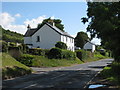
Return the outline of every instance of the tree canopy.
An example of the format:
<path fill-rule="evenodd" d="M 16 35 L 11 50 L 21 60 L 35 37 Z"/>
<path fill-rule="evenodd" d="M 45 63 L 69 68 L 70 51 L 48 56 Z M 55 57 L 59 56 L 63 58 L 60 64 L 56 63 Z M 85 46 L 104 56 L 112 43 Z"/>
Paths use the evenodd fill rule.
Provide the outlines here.
<path fill-rule="evenodd" d="M 87 5 L 88 5 L 87 14 L 88 17 L 81 18 L 83 23 L 88 22 L 88 19 L 92 20 L 89 23 L 88 28 L 87 26 L 87 31 L 90 32 L 92 38 L 93 38 L 97 35 L 98 38 L 101 38 L 102 42 L 102 45 L 106 46 L 105 47 L 113 52 L 115 60 L 118 61 L 120 61 L 120 2 L 88 2 Z"/>
<path fill-rule="evenodd" d="M 76 37 L 75 38 L 75 46 L 80 47 L 82 50 L 84 45 L 85 45 L 89 38 L 87 34 L 88 33 L 82 32 L 78 32 Z"/>
<path fill-rule="evenodd" d="M 63 22 L 59 19 L 55 19 L 47 18 L 49 19 L 44 19 L 42 23 L 37 25 L 39 26 L 37 27 L 38 29 L 42 27 L 45 23 L 48 23 L 52 25 L 51 21 L 52 22 L 54 22 L 55 26 L 61 30 L 62 31 L 64 31 L 64 25 L 60 23 L 62 23 Z"/>

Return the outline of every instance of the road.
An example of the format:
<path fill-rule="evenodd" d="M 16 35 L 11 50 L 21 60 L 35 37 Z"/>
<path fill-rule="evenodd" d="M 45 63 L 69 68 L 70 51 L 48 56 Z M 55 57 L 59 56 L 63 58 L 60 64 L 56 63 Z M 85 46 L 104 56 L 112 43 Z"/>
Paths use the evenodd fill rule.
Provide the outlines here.
<path fill-rule="evenodd" d="M 85 88 L 87 84 L 88 84 L 90 80 L 94 78 L 95 75 L 103 69 L 106 65 L 110 64 L 113 60 L 114 59 L 105 59 L 103 60 L 102 60 L 91 62 L 86 63 L 78 65 L 75 65 L 70 67 L 66 67 L 55 69 L 51 70 L 53 71 L 47 70 L 37 68 L 36 70 L 39 70 L 39 72 L 29 75 L 24 76 L 17 78 L 9 80 L 4 80 L 3 82 L 3 90 L 4 90 L 4 88 L 11 89 L 11 90 L 14 89 L 20 90 L 33 89 L 53 88 L 51 89 L 56 88 L 76 88 L 80 89 L 81 88 Z"/>

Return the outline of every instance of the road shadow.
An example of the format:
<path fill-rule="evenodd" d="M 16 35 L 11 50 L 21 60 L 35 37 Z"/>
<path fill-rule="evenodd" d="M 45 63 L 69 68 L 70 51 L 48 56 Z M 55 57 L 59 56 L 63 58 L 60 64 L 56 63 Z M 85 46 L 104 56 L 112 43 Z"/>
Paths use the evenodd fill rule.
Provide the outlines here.
<path fill-rule="evenodd" d="M 90 68 L 104 68 L 106 66 L 87 66 Z"/>
<path fill-rule="evenodd" d="M 66 90 L 70 89 L 79 90 L 84 89 L 84 87 L 88 81 L 90 81 L 94 76 L 97 72 L 93 70 L 57 70 L 59 71 L 55 70 L 57 71 L 51 71 L 39 74 L 40 73 L 35 73 L 30 75 L 22 76 L 11 80 L 7 80 L 3 81 L 2 86 L 3 86 L 2 89 L 5 90 L 21 90 L 19 89 L 26 90 L 43 90 L 41 89 L 55 90 L 59 89 L 60 90 Z M 43 70 L 42 72 L 44 72 Z M 29 88 L 26 88 L 27 87 Z"/>

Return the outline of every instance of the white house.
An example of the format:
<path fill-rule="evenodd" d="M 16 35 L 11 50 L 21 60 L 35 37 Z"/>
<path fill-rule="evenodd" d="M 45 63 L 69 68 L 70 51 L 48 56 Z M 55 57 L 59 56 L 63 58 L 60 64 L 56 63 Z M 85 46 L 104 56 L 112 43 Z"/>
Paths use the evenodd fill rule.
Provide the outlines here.
<path fill-rule="evenodd" d="M 50 48 L 55 47 L 56 42 L 60 41 L 66 43 L 66 44 L 68 48 L 68 50 L 74 51 L 74 38 L 71 36 L 66 32 L 64 32 L 59 29 L 55 26 L 53 25 L 55 24 L 51 25 L 48 23 L 45 24 L 39 29 L 36 28 L 32 29 L 31 30 L 30 26 L 27 27 L 28 29 L 24 36 L 24 44 L 28 45 L 30 48 L 37 48 L 48 49 L 52 49 Z"/>
<path fill-rule="evenodd" d="M 85 50 L 89 50 L 93 52 L 95 51 L 95 44 L 94 44 L 89 41 L 84 45 L 83 49 L 84 47 Z"/>

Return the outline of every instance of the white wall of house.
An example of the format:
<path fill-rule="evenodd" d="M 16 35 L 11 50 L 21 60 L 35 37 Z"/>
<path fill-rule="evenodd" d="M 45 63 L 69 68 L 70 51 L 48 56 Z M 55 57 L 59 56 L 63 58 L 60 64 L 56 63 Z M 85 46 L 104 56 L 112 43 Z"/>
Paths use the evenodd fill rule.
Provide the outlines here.
<path fill-rule="evenodd" d="M 48 49 L 52 49 L 50 48 L 55 47 L 56 42 L 60 41 L 66 43 L 66 44 L 68 48 L 68 50 L 74 51 L 74 39 L 70 37 L 62 35 L 61 35 L 57 32 L 51 28 L 47 25 L 46 24 L 42 27 L 35 33 L 30 37 L 24 37 L 24 44 L 31 44 L 34 46 L 28 46 L 31 48 L 37 48 Z M 40 38 L 40 40 L 41 41 L 37 42 L 37 36 L 41 37 Z"/>
<path fill-rule="evenodd" d="M 61 42 L 67 43 L 66 44 L 68 48 L 68 50 L 74 51 L 74 39 L 70 37 L 61 35 Z"/>
<path fill-rule="evenodd" d="M 93 53 L 95 50 L 95 45 L 94 45 L 89 42 L 87 42 L 84 46 L 83 48 L 86 50 L 89 49 L 90 51 L 90 48 Z"/>
<path fill-rule="evenodd" d="M 41 29 L 40 27 L 40 31 L 39 29 L 33 36 L 32 34 L 32 42 L 33 46 L 37 48 L 37 47 L 45 49 L 49 49 L 53 47 L 55 47 L 56 42 L 60 41 L 60 35 L 55 31 L 48 26 L 46 25 L 44 25 Z M 37 36 L 41 37 L 40 38 L 40 42 L 37 42 Z"/>
<path fill-rule="evenodd" d="M 24 44 L 32 44 L 32 37 L 24 37 Z"/>

